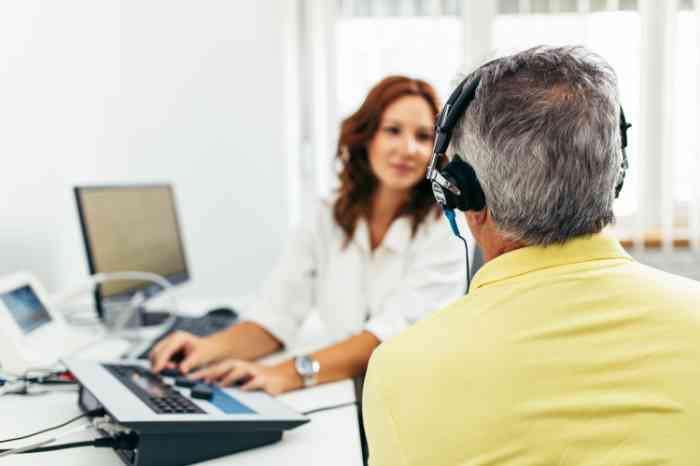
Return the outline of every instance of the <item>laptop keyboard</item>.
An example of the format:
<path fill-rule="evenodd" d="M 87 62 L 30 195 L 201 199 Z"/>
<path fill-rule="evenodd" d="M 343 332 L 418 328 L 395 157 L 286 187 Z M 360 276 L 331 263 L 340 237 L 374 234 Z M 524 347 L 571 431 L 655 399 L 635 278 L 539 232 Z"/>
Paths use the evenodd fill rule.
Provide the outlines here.
<path fill-rule="evenodd" d="M 170 385 L 163 381 L 161 377 L 140 366 L 103 364 L 103 366 L 134 394 L 155 412 L 161 414 L 207 414 L 201 408 Z"/>

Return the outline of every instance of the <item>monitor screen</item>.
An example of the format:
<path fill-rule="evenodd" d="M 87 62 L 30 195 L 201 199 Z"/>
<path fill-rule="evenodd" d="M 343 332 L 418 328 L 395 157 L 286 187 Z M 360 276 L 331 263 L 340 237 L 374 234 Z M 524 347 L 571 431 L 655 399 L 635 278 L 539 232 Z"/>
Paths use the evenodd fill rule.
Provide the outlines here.
<path fill-rule="evenodd" d="M 33 290 L 28 284 L 14 290 L 0 294 L 0 301 L 9 312 L 23 333 L 26 335 L 46 324 L 52 320 L 50 315 Z"/>
<path fill-rule="evenodd" d="M 134 271 L 152 272 L 165 277 L 173 284 L 184 282 L 189 276 L 176 211 L 173 191 L 171 185 L 76 187 L 75 194 L 91 273 Z M 153 286 L 153 284 L 135 280 L 131 281 L 122 280 L 101 284 L 98 294 L 98 307 L 102 298 L 123 297 Z"/>

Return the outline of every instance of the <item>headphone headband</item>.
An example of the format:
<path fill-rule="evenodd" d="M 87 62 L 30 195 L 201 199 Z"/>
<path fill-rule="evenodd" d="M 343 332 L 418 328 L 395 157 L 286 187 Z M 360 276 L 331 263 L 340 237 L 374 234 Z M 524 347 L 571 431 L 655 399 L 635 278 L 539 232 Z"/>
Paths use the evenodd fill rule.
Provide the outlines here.
<path fill-rule="evenodd" d="M 444 154 L 448 148 L 452 133 L 459 119 L 465 112 L 470 103 L 474 100 L 480 80 L 478 75 L 468 84 L 469 77 L 464 79 L 451 95 L 441 112 L 436 121 L 435 130 L 436 136 L 433 153 Z"/>
<path fill-rule="evenodd" d="M 459 120 L 466 112 L 471 102 L 475 99 L 477 90 L 482 78 L 478 73 L 475 77 L 467 76 L 454 90 L 436 119 L 435 128 L 435 139 L 432 156 L 427 170 L 426 177 L 431 183 L 434 196 L 443 209 L 480 210 L 485 207 L 485 198 L 476 174 L 470 164 L 464 161 L 457 155 L 442 169 L 438 169 L 438 159 L 445 155 L 451 141 L 453 132 Z M 622 188 L 629 164 L 625 150 L 628 142 L 627 131 L 632 125 L 627 122 L 622 106 L 620 106 L 619 122 L 621 139 L 622 161 L 618 178 L 614 190 L 616 199 Z"/>

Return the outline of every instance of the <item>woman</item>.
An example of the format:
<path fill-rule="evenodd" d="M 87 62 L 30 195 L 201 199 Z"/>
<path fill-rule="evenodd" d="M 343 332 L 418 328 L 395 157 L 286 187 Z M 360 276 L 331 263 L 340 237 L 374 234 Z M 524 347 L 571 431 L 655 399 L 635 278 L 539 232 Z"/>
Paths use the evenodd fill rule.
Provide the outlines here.
<path fill-rule="evenodd" d="M 197 367 L 205 367 L 192 373 L 190 377 L 226 385 L 236 383 L 246 390 L 261 389 L 273 395 L 315 384 L 349 378 L 364 372 L 372 352 L 380 343 L 461 294 L 464 288 L 465 272 L 462 244 L 451 237 L 450 228 L 442 219 L 425 176 L 432 149 L 434 121 L 440 107 L 433 88 L 424 81 L 393 75 L 384 79 L 372 89 L 359 109 L 342 123 L 337 155 L 342 164 L 338 194 L 333 200 L 321 203 L 314 220 L 305 224 L 292 239 L 284 256 L 263 289 L 262 298 L 253 308 L 249 319 L 209 337 L 199 337 L 179 332 L 160 342 L 150 355 L 154 371 L 175 365 L 169 359 L 178 353 L 182 358 L 178 368 L 185 374 Z M 316 307 L 333 343 L 322 350 L 271 366 L 250 362 L 288 346 L 312 307 Z"/>

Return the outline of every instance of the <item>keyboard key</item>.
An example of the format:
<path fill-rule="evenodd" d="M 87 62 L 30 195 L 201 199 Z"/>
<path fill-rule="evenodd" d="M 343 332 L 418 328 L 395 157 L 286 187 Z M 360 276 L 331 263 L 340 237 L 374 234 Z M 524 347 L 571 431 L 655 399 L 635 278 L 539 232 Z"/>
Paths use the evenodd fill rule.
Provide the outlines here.
<path fill-rule="evenodd" d="M 182 375 L 181 371 L 176 367 L 172 368 L 165 368 L 161 370 L 159 374 L 161 375 L 161 376 L 174 378 L 179 376 Z"/>
<path fill-rule="evenodd" d="M 155 412 L 161 414 L 204 413 L 206 412 L 196 405 L 189 399 L 163 381 L 161 376 L 139 366 L 115 365 L 104 364 L 103 367 L 108 370 L 119 380 L 133 393 L 151 408 Z M 150 393 L 142 387 L 145 380 L 150 387 L 157 387 L 160 392 L 160 396 L 150 396 Z M 136 382 L 138 379 L 140 383 Z"/>
<path fill-rule="evenodd" d="M 191 390 L 191 396 L 194 398 L 209 400 L 213 397 L 213 389 L 209 384 L 197 383 Z"/>
<path fill-rule="evenodd" d="M 188 388 L 192 387 L 198 383 L 200 382 L 198 382 L 185 376 L 180 376 L 175 379 L 175 384 L 176 386 Z"/>

